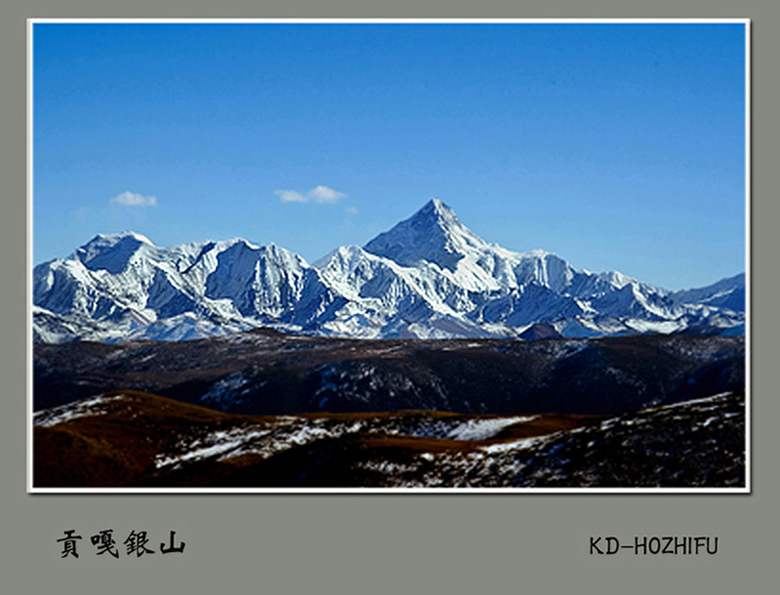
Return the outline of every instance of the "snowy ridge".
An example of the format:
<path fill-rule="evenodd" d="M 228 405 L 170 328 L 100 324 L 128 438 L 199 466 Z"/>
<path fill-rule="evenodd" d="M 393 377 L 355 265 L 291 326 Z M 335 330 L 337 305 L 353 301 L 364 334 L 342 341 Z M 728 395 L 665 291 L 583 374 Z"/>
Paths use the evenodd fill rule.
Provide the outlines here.
<path fill-rule="evenodd" d="M 133 232 L 95 237 L 68 257 L 37 265 L 33 274 L 34 337 L 39 343 L 79 340 L 118 341 L 137 338 L 179 340 L 228 334 L 263 326 L 294 333 L 365 338 L 400 337 L 437 338 L 460 337 L 517 337 L 535 324 L 545 323 L 559 335 L 577 337 L 653 332 L 670 333 L 687 331 L 739 334 L 744 328 L 744 275 L 698 290 L 671 292 L 638 281 L 616 272 L 595 273 L 574 269 L 562 258 L 539 249 L 520 254 L 486 242 L 464 226 L 452 210 L 439 200 L 432 200 L 414 215 L 361 247 L 343 246 L 311 265 L 299 256 L 273 244 L 260 247 L 241 239 L 197 242 L 164 248 Z"/>

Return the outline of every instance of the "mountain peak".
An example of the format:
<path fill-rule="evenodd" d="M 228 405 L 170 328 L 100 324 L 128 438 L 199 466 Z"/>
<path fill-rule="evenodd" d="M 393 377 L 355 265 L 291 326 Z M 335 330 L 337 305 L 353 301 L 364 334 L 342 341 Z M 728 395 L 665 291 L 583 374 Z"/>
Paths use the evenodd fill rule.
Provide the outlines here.
<path fill-rule="evenodd" d="M 112 246 L 124 241 L 134 241 L 154 246 L 153 242 L 143 235 L 132 231 L 125 231 L 120 233 L 110 234 L 98 234 L 83 247 L 95 245 L 108 246 Z"/>
<path fill-rule="evenodd" d="M 99 234 L 74 252 L 73 257 L 92 270 L 106 269 L 113 274 L 121 272 L 126 266 L 132 256 L 144 245 L 154 249 L 155 245 L 143 235 L 129 231 L 120 233 L 114 234 Z"/>
<path fill-rule="evenodd" d="M 429 222 L 433 221 L 441 227 L 444 228 L 456 227 L 465 228 L 453 210 L 441 200 L 435 198 L 430 200 L 408 220 L 417 220 L 421 222 Z"/>
<path fill-rule="evenodd" d="M 420 212 L 428 210 L 429 211 L 433 211 L 437 213 L 450 213 L 454 215 L 454 213 L 451 208 L 447 206 L 444 202 L 437 198 L 433 198 L 428 201 L 420 210 Z"/>
<path fill-rule="evenodd" d="M 413 266 L 422 261 L 433 263 L 453 271 L 459 262 L 467 253 L 484 249 L 487 245 L 484 241 L 462 224 L 453 210 L 439 199 L 432 199 L 413 215 L 367 243 L 364 248 L 367 252 L 388 258 L 404 266 Z"/>

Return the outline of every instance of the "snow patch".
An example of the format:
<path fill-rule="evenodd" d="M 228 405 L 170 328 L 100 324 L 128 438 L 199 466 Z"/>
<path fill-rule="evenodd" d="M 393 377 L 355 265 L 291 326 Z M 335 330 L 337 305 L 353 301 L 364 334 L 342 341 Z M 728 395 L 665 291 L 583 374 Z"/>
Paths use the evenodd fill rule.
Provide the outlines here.
<path fill-rule="evenodd" d="M 480 419 L 474 419 L 466 421 L 451 429 L 445 437 L 456 440 L 485 440 L 493 437 L 505 428 L 514 424 L 532 421 L 540 417 L 538 416 L 526 416 Z"/>
<path fill-rule="evenodd" d="M 33 417 L 33 426 L 48 427 L 83 417 L 103 414 L 107 412 L 109 404 L 123 399 L 125 395 L 120 394 L 109 396 L 102 395 L 77 401 L 35 413 Z"/>

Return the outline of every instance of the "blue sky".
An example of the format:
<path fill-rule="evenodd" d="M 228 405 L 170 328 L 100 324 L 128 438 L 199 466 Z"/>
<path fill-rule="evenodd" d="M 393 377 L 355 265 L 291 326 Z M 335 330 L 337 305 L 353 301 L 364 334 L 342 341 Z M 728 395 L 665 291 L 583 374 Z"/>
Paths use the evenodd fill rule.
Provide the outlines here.
<path fill-rule="evenodd" d="M 274 242 L 313 261 L 340 245 L 363 244 L 437 197 L 454 209 L 461 221 L 484 239 L 516 251 L 542 248 L 590 271 L 615 270 L 668 289 L 702 286 L 745 270 L 745 42 L 743 24 L 431 24 L 39 24 L 34 25 L 34 186 L 33 213 L 34 263 L 65 256 L 97 234 L 133 230 L 161 245 L 242 237 L 260 245 Z"/>

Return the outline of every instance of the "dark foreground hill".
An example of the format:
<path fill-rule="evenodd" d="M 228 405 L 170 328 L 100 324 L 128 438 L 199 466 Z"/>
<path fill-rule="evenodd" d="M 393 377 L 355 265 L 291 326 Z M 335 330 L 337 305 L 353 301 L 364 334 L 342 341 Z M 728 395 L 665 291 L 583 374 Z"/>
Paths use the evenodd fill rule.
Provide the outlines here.
<path fill-rule="evenodd" d="M 745 485 L 745 406 L 743 392 L 732 392 L 617 416 L 586 416 L 553 414 L 517 416 L 473 415 L 418 411 L 388 413 L 316 414 L 259 417 L 230 415 L 147 394 L 125 391 L 101 395 L 37 413 L 34 418 L 34 487 L 296 488 L 443 487 L 675 487 L 740 487 Z"/>
<path fill-rule="evenodd" d="M 113 345 L 87 342 L 34 345 L 34 409 L 41 410 L 115 390 L 143 391 L 229 413 L 260 415 L 293 414 L 323 411 L 338 413 L 415 410 L 501 415 L 551 413 L 614 415 L 745 388 L 744 337 L 656 335 L 593 339 L 551 339 L 532 341 L 489 339 L 422 340 L 414 339 L 370 340 L 321 338 L 286 335 L 271 330 L 256 330 L 224 337 L 178 342 L 136 341 Z"/>

